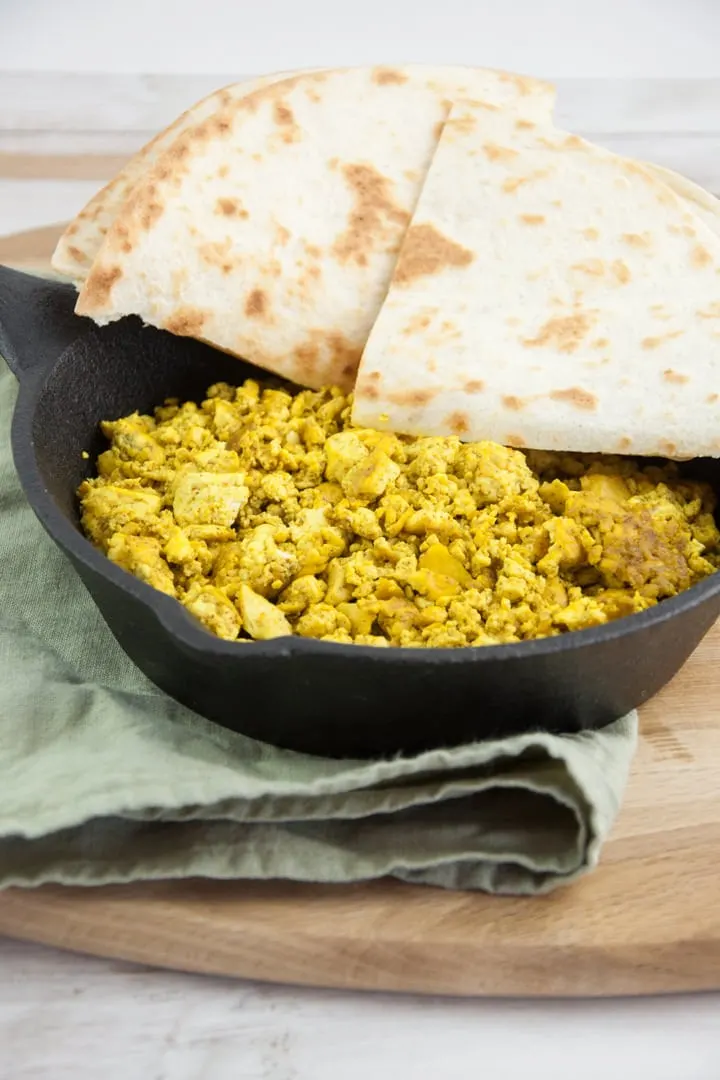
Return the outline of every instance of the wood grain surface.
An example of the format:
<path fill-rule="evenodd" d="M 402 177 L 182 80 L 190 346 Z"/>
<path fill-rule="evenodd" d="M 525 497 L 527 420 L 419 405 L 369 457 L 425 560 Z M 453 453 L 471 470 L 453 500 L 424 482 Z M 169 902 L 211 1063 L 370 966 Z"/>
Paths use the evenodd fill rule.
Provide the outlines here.
<path fill-rule="evenodd" d="M 673 682 L 641 712 L 641 737 L 622 811 L 597 870 L 580 882 L 547 897 L 530 899 L 498 898 L 383 882 L 346 887 L 195 881 L 86 889 L 51 887 L 0 893 L 0 933 L 82 952 L 182 970 L 320 986 L 470 995 L 551 996 L 647 994 L 720 988 L 720 719 L 718 712 L 720 625 L 715 627 Z M 58 230 L 11 239 L 19 259 L 47 257 L 49 240 Z"/>

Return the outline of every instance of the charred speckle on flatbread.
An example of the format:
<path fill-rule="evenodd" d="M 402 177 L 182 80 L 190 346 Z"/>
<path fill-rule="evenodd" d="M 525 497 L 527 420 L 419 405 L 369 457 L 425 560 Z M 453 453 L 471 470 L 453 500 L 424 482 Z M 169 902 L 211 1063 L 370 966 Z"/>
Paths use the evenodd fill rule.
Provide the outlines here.
<path fill-rule="evenodd" d="M 602 276 L 605 272 L 605 264 L 603 260 L 598 258 L 591 258 L 581 263 L 573 264 L 571 268 L 573 270 L 591 276 Z"/>
<path fill-rule="evenodd" d="M 268 309 L 268 299 L 266 293 L 261 289 L 253 289 L 248 296 L 244 308 L 245 314 L 250 318 L 263 318 L 267 317 Z"/>
<path fill-rule="evenodd" d="M 224 197 L 219 197 L 216 202 L 215 212 L 220 215 L 231 217 L 248 218 L 248 212 L 243 207 L 240 201 L 236 198 Z"/>
<path fill-rule="evenodd" d="M 536 226 L 545 223 L 546 219 L 544 215 L 536 214 L 519 214 L 519 220 L 524 224 L 530 226 Z"/>
<path fill-rule="evenodd" d="M 483 381 L 478 379 L 472 379 L 465 382 L 464 389 L 468 394 L 475 394 L 483 392 L 485 388 L 485 385 Z"/>
<path fill-rule="evenodd" d="M 663 379 L 668 382 L 679 385 L 689 382 L 689 376 L 675 371 L 669 368 L 664 370 L 663 375 Z"/>
<path fill-rule="evenodd" d="M 460 411 L 455 411 L 448 415 L 443 422 L 454 434 L 460 436 L 466 434 L 470 429 L 470 424 L 468 415 Z"/>
<path fill-rule="evenodd" d="M 68 253 L 72 259 L 82 265 L 84 265 L 89 261 L 87 255 L 75 246 L 70 244 L 67 249 Z"/>
<path fill-rule="evenodd" d="M 387 397 L 390 402 L 401 407 L 418 407 L 427 405 L 437 394 L 440 391 L 433 389 L 420 390 L 414 388 L 413 390 L 397 391 L 388 394 Z"/>
<path fill-rule="evenodd" d="M 456 131 L 462 134 L 470 134 L 477 128 L 477 123 L 476 118 L 468 115 L 455 118 L 446 123 L 446 128 L 452 131 Z"/>
<path fill-rule="evenodd" d="M 504 407 L 511 411 L 520 411 L 526 407 L 526 400 L 516 395 L 504 395 L 501 400 Z"/>
<path fill-rule="evenodd" d="M 391 193 L 391 181 L 370 165 L 362 163 L 349 163 L 342 166 L 344 177 L 354 196 L 354 205 L 350 213 L 346 229 L 336 239 L 332 249 L 335 256 L 341 263 L 353 262 L 359 266 L 365 266 L 372 251 L 380 247 L 385 248 L 389 241 L 393 242 L 393 250 L 398 232 L 397 226 L 405 227 L 409 219 L 409 214 L 394 202 Z"/>
<path fill-rule="evenodd" d="M 465 267 L 473 261 L 474 256 L 472 252 L 445 236 L 429 224 L 412 225 L 407 233 L 395 271 L 393 283 L 401 286 L 406 285 L 420 277 L 437 273 L 448 267 Z"/>
<path fill-rule="evenodd" d="M 516 129 L 521 130 L 532 130 L 537 126 L 534 122 L 521 118 L 515 121 L 515 125 Z"/>
<path fill-rule="evenodd" d="M 198 246 L 198 254 L 203 262 L 212 267 L 218 268 L 225 274 L 230 273 L 236 264 L 232 257 L 232 245 L 231 240 L 227 239 L 223 241 L 209 241 Z"/>
<path fill-rule="evenodd" d="M 622 240 L 627 244 L 632 247 L 643 249 L 650 247 L 652 242 L 648 233 L 639 234 L 637 233 L 624 233 L 622 236 Z"/>
<path fill-rule="evenodd" d="M 202 310 L 188 305 L 184 305 L 177 308 L 164 323 L 164 328 L 177 335 L 194 337 L 200 333 L 205 323 L 206 315 Z"/>
<path fill-rule="evenodd" d="M 407 82 L 407 76 L 402 72 L 392 68 L 384 67 L 378 67 L 373 70 L 372 78 L 375 83 L 379 85 L 400 85 Z"/>
<path fill-rule="evenodd" d="M 544 169 L 537 169 L 525 175 L 510 177 L 504 180 L 501 186 L 502 192 L 510 194 L 515 193 L 520 187 L 535 180 L 544 178 L 548 175 L 548 171 Z"/>
<path fill-rule="evenodd" d="M 663 335 L 646 337 L 642 339 L 641 344 L 642 348 L 646 350 L 656 349 L 665 343 L 682 335 L 685 332 L 681 330 L 677 330 Z"/>
<path fill-rule="evenodd" d="M 623 452 L 630 450 L 632 443 L 632 439 L 627 436 L 622 436 L 618 441 L 617 447 L 618 451 Z"/>
<path fill-rule="evenodd" d="M 92 310 L 97 307 L 103 307 L 108 301 L 114 285 L 123 277 L 123 270 L 118 266 L 104 267 L 100 266 L 94 269 L 86 281 L 80 299 L 78 309 L 79 313 Z"/>
<path fill-rule="evenodd" d="M 659 449 L 663 455 L 669 458 L 675 457 L 678 451 L 677 445 L 671 441 L 667 440 L 660 440 L 658 444 Z"/>
<path fill-rule="evenodd" d="M 349 389 L 359 364 L 362 348 L 351 343 L 339 332 L 328 333 L 320 330 L 311 330 L 306 340 L 294 349 L 293 355 L 299 378 L 296 380 L 302 384 L 314 379 L 322 361 L 326 361 L 327 376 L 325 380 L 328 384 L 333 383 Z"/>
<path fill-rule="evenodd" d="M 596 410 L 598 402 L 596 396 L 588 391 L 578 387 L 571 387 L 569 388 L 552 391 L 549 396 L 552 400 L 560 402 L 565 402 L 580 410 L 591 411 Z"/>
<path fill-rule="evenodd" d="M 293 111 L 285 101 L 278 99 L 273 102 L 273 117 L 275 122 L 282 130 L 282 140 L 287 143 L 298 142 L 302 137 L 302 132 L 295 118 Z"/>
<path fill-rule="evenodd" d="M 717 393 L 712 393 L 706 397 L 706 404 L 714 404 L 720 399 L 720 395 Z"/>
<path fill-rule="evenodd" d="M 403 335 L 408 336 L 424 331 L 430 326 L 433 316 L 437 313 L 437 309 L 433 309 L 432 313 L 426 310 L 418 312 L 412 316 L 408 322 L 401 331 Z"/>
<path fill-rule="evenodd" d="M 277 241 L 281 246 L 285 246 L 289 242 L 291 235 L 290 231 L 280 223 L 276 221 L 275 226 L 275 232 Z"/>
<path fill-rule="evenodd" d="M 510 433 L 506 435 L 505 440 L 506 444 L 511 447 L 520 449 L 525 448 L 527 444 L 523 437 L 515 433 Z"/>
<path fill-rule="evenodd" d="M 712 257 L 707 249 L 702 244 L 698 244 L 693 247 L 690 258 L 692 266 L 700 269 L 712 264 Z"/>
<path fill-rule="evenodd" d="M 611 267 L 613 273 L 619 284 L 624 285 L 630 282 L 632 276 L 630 270 L 623 260 L 614 260 Z"/>
<path fill-rule="evenodd" d="M 577 311 L 570 315 L 551 318 L 542 326 L 535 337 L 522 339 L 523 344 L 534 347 L 553 347 L 564 353 L 571 353 L 577 350 L 583 339 L 589 332 L 596 320 L 587 312 Z"/>
<path fill-rule="evenodd" d="M 509 161 L 518 156 L 518 151 L 492 142 L 484 143 L 482 148 L 485 155 L 489 160 L 494 162 L 499 161 Z"/>

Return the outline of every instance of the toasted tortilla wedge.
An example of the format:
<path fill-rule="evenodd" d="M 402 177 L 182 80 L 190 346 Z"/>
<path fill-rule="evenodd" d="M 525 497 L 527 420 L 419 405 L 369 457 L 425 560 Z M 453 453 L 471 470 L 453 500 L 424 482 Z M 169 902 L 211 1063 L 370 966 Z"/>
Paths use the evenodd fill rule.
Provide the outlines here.
<path fill-rule="evenodd" d="M 330 383 L 351 387 L 362 350 L 389 283 L 399 247 L 453 97 L 473 97 L 489 115 L 504 107 L 531 123 L 550 114 L 555 94 L 546 84 L 503 73 L 466 68 L 361 68 L 299 75 L 229 101 L 210 118 L 183 131 L 134 191 L 108 232 L 80 294 L 76 311 L 102 323 L 137 313 L 146 323 L 200 339 L 302 384 L 315 387 Z"/>
<path fill-rule="evenodd" d="M 505 112 L 490 113 L 461 102 L 447 122 L 399 256 L 390 289 L 366 347 L 358 376 L 353 415 L 355 422 L 414 434 L 447 435 L 552 450 L 635 453 L 677 458 L 720 454 L 720 238 L 667 186 L 644 168 L 546 124 L 532 125 Z"/>
<path fill-rule="evenodd" d="M 58 242 L 51 261 L 53 269 L 80 285 L 86 278 L 107 232 L 136 185 L 153 166 L 160 156 L 182 132 L 210 117 L 227 101 L 252 93 L 264 86 L 284 79 L 291 73 L 278 73 L 236 84 L 217 91 L 197 103 L 141 148 L 114 178 L 94 195 L 68 226 Z"/>

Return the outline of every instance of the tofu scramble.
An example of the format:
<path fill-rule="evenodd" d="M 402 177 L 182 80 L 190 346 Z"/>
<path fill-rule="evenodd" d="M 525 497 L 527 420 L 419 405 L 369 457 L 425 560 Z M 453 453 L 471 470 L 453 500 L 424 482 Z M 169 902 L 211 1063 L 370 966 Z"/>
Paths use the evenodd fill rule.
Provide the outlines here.
<path fill-rule="evenodd" d="M 514 450 L 491 442 L 465 443 L 454 437 L 405 437 L 351 426 L 351 397 L 335 387 L 315 392 L 249 380 L 236 389 L 222 382 L 210 387 L 202 404 L 169 399 L 150 416 L 135 414 L 101 424 L 110 445 L 97 459 L 97 475 L 79 486 L 82 525 L 88 538 L 116 564 L 182 604 L 210 632 L 229 641 L 263 640 L 289 634 L 347 644 L 449 648 L 517 642 L 594 626 L 645 609 L 701 580 L 720 566 L 720 536 L 713 517 L 715 498 L 707 483 L 684 479 L 674 464 L 657 465 L 624 458 Z"/>

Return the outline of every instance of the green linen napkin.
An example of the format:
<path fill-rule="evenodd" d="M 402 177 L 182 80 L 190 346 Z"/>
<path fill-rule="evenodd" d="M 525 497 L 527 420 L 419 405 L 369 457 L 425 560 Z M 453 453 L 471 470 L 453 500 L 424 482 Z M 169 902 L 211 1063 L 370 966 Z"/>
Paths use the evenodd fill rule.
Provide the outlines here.
<path fill-rule="evenodd" d="M 8 430 L 16 394 L 16 381 L 0 359 L 0 887 L 51 882 L 86 885 L 160 878 L 280 878 L 319 882 L 347 882 L 392 875 L 415 883 L 531 895 L 570 881 L 594 867 L 621 800 L 637 736 L 637 716 L 627 716 L 599 732 L 560 737 L 541 733 L 425 753 L 414 758 L 370 762 L 327 760 L 279 750 L 217 727 L 165 696 L 135 668 L 116 643 L 72 568 L 43 532 L 24 499 L 11 459 Z"/>

